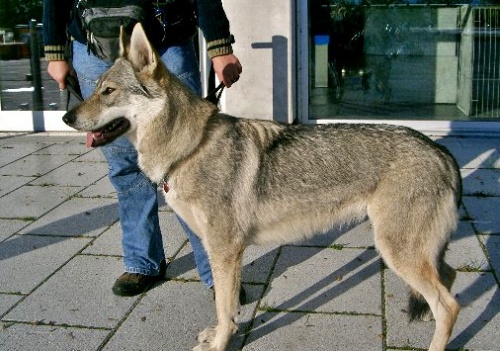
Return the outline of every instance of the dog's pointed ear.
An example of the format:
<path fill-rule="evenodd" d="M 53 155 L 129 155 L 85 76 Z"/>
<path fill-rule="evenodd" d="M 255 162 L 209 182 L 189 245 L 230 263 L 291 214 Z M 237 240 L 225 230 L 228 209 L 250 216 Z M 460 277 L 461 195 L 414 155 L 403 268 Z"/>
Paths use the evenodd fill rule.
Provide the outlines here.
<path fill-rule="evenodd" d="M 148 39 L 142 25 L 138 22 L 134 27 L 130 39 L 130 45 L 126 51 L 126 56 L 128 60 L 132 63 L 135 68 L 139 71 L 146 69 L 153 72 L 156 67 L 158 63 L 157 61 L 158 59 L 151 44 Z"/>

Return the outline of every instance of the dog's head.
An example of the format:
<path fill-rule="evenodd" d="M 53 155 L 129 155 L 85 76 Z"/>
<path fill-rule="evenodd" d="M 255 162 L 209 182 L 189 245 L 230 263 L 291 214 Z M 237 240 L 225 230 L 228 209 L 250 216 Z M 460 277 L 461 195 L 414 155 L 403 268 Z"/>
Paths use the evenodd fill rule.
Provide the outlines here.
<path fill-rule="evenodd" d="M 168 73 L 162 72 L 167 69 L 161 63 L 158 55 L 148 40 L 141 24 L 137 24 L 134 28 L 130 38 L 122 31 L 120 35 L 120 56 L 113 65 L 99 80 L 95 90 L 91 96 L 80 104 L 69 111 L 63 117 L 63 121 L 69 126 L 82 131 L 92 132 L 94 140 L 93 146 L 100 146 L 108 143 L 127 132 L 131 137 L 136 130 L 138 120 L 154 116 L 164 103 L 166 97 L 162 94 L 164 79 L 155 79 L 155 77 L 168 77 Z"/>

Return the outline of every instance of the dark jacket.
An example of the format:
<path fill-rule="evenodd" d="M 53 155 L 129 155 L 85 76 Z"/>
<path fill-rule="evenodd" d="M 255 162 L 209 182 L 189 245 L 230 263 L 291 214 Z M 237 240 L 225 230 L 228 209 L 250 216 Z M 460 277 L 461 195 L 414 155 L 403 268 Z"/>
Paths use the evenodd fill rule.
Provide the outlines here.
<path fill-rule="evenodd" d="M 46 60 L 65 60 L 64 49 L 68 34 L 74 39 L 84 43 L 86 42 L 85 35 L 82 31 L 81 27 L 76 19 L 71 20 L 70 17 L 73 2 L 66 0 L 44 0 L 43 27 L 44 47 Z M 197 6 L 198 24 L 207 42 L 208 53 L 209 57 L 213 57 L 232 53 L 232 42 L 234 41 L 230 33 L 228 20 L 222 6 L 221 0 L 194 0 Z M 179 0 L 182 1 L 190 1 L 188 0 Z"/>

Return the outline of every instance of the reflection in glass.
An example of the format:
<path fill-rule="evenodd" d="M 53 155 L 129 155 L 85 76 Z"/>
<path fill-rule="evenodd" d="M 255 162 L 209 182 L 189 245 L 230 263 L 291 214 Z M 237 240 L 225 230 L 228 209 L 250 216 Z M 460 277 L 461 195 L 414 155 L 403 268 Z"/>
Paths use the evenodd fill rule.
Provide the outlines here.
<path fill-rule="evenodd" d="M 401 1 L 389 3 L 385 1 L 310 0 L 311 44 L 310 94 L 312 118 L 365 119 L 489 120 L 500 119 L 500 6 L 494 6 L 486 1 L 474 1 L 472 5 L 462 5 L 460 1 Z"/>
<path fill-rule="evenodd" d="M 60 92 L 57 83 L 49 77 L 46 70 L 47 64 L 43 57 L 43 41 L 41 24 L 37 24 L 33 30 L 39 45 L 39 55 L 32 55 L 32 51 L 31 44 L 32 36 L 29 25 L 18 24 L 12 29 L 0 29 L 0 83 L 1 91 L 0 95 L 1 111 L 34 110 L 65 110 L 68 103 L 68 95 L 66 91 Z M 42 97 L 38 96 L 37 91 L 35 88 L 37 65 L 38 63 L 41 76 L 41 87 Z M 70 107 L 77 103 L 76 98 L 70 98 L 69 103 Z"/>

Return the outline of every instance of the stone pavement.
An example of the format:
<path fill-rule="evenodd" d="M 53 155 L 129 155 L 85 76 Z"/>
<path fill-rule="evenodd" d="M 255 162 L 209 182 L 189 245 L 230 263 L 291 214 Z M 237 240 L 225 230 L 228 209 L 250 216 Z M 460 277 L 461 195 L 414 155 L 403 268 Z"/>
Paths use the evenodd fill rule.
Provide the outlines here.
<path fill-rule="evenodd" d="M 107 168 L 100 151 L 84 148 L 84 135 L 78 134 L 0 134 L 0 325 L 0 350 L 107 350 L 189 350 L 196 345 L 196 334 L 208 325 L 216 322 L 211 290 L 204 289 L 196 274 L 191 248 L 170 209 L 163 202 L 160 215 L 166 254 L 169 259 L 167 279 L 140 296 L 128 298 L 113 296 L 111 287 L 116 277 L 122 273 L 122 254 L 115 193 L 106 176 Z M 409 325 L 405 314 L 407 289 L 381 262 L 374 248 L 369 222 L 331 232 L 306 243 L 266 248 L 250 247 L 244 255 L 243 280 L 250 302 L 242 308 L 240 331 L 232 340 L 231 350 L 357 350 L 423 350 L 429 345 L 434 328 L 434 322 L 416 322 Z M 447 261 L 459 271 L 453 291 L 463 307 L 449 345 L 452 350 L 500 350 L 500 295 L 499 291 L 500 257 L 500 185 L 500 139 L 447 137 L 437 139 L 449 148 L 458 159 L 464 180 L 464 194 L 460 224 L 447 253 Z"/>

